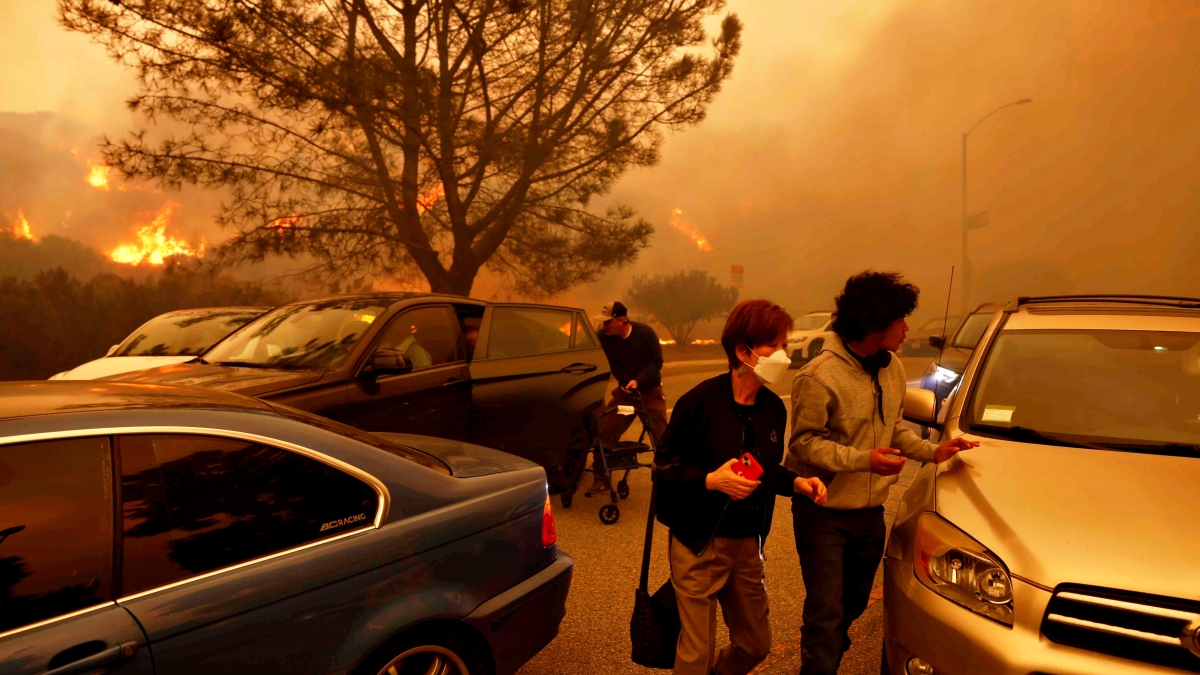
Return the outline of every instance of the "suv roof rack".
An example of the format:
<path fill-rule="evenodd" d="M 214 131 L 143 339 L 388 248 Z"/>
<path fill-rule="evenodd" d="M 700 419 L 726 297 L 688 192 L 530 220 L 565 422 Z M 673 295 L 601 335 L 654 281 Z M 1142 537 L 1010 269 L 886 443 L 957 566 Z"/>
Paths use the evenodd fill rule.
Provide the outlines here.
<path fill-rule="evenodd" d="M 1091 302 L 1130 305 L 1169 307 L 1183 309 L 1200 309 L 1200 298 L 1172 296 L 1143 295 L 1129 294 L 1076 294 L 1074 295 L 1035 296 L 1020 296 L 1008 306 L 1007 311 L 1015 311 L 1022 306 L 1038 304 L 1050 304 L 1068 302 Z"/>

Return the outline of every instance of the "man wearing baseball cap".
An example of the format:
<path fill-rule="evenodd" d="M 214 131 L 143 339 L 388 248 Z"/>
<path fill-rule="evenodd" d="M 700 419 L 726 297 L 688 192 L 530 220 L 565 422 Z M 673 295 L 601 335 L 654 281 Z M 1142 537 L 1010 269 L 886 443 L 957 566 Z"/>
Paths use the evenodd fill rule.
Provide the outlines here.
<path fill-rule="evenodd" d="M 652 423 L 656 443 L 667 425 L 665 396 L 661 385 L 662 351 L 658 336 L 652 327 L 642 323 L 629 321 L 627 308 L 618 300 L 605 305 L 593 318 L 597 323 L 600 339 L 617 385 L 605 409 L 610 410 L 619 405 L 636 405 L 635 392 L 640 393 L 641 403 Z M 602 416 L 599 423 L 600 440 L 605 447 L 614 447 L 633 422 L 633 416 L 610 413 Z M 607 475 L 595 474 L 596 478 L 584 496 L 591 497 L 610 491 Z M 598 469 L 601 465 L 598 451 L 593 458 L 593 467 Z"/>

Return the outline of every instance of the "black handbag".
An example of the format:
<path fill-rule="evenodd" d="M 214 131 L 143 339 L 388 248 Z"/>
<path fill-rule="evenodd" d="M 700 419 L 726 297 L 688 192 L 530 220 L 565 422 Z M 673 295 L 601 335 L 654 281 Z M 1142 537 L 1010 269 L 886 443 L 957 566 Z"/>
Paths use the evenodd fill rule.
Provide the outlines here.
<path fill-rule="evenodd" d="M 680 623 L 673 586 L 669 578 L 652 596 L 648 592 L 648 581 L 656 510 L 657 484 L 656 480 L 652 487 L 639 585 L 636 591 L 634 611 L 630 623 L 630 632 L 633 662 L 644 667 L 660 669 L 673 669 L 680 630 Z"/>

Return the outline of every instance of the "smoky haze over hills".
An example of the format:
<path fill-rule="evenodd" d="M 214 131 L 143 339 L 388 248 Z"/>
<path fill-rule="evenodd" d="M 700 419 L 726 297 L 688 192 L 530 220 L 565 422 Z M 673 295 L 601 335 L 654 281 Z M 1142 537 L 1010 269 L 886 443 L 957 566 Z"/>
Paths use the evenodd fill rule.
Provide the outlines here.
<path fill-rule="evenodd" d="M 969 210 L 989 212 L 990 224 L 971 233 L 972 301 L 1003 300 L 1019 294 L 1066 292 L 1126 292 L 1200 295 L 1200 282 L 1192 272 L 1200 258 L 1200 0 L 1073 0 L 1049 3 L 1030 0 L 848 0 L 838 3 L 774 0 L 734 0 L 728 7 L 745 21 L 744 49 L 731 80 L 701 125 L 668 138 L 660 166 L 627 174 L 610 198 L 633 206 L 659 230 L 637 263 L 556 299 L 589 305 L 623 296 L 635 274 L 703 268 L 727 282 L 731 263 L 746 266 L 746 296 L 768 296 L 796 312 L 828 307 L 846 275 L 868 267 L 900 270 L 923 288 L 920 319 L 942 313 L 950 265 L 960 265 L 960 135 L 988 111 L 1021 97 L 1035 100 L 988 118 L 970 137 Z M 7 219 L 21 206 L 38 234 L 38 219 L 51 224 L 71 209 L 69 228 L 54 230 L 105 250 L 133 232 L 130 215 L 157 209 L 165 196 L 148 193 L 89 193 L 74 157 L 71 191 L 58 184 L 70 162 L 57 154 L 19 151 L 30 139 L 0 132 L 0 209 Z M 102 112 L 61 109 L 42 146 L 55 149 L 63 136 L 95 140 L 103 131 L 115 136 L 137 124 L 125 112 L 88 100 Z M 189 191 L 166 196 L 182 205 L 176 215 L 179 236 L 217 241 L 224 235 L 210 225 L 216 196 Z M 713 247 L 705 253 L 669 221 L 675 208 Z M 476 284 L 475 295 L 505 297 L 485 276 Z M 40 59 L 53 59 L 53 44 L 39 46 Z M 89 119 L 88 127 L 67 128 L 74 117 Z M 0 96 L 0 108 L 15 109 L 12 96 Z M 111 85 L 114 102 L 131 94 Z M 712 337 L 716 327 L 697 330 L 697 337 Z M 48 4 L 37 15 L 53 22 Z"/>

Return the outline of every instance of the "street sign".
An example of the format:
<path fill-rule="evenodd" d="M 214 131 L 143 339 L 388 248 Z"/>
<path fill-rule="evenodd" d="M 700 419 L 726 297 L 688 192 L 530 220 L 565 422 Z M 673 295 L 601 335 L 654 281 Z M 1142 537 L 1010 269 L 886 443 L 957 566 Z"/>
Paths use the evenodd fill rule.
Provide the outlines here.
<path fill-rule="evenodd" d="M 989 212 L 983 211 L 968 216 L 966 222 L 966 229 L 969 230 L 981 228 L 987 226 L 989 221 Z"/>
<path fill-rule="evenodd" d="M 731 265 L 731 288 L 740 289 L 744 287 L 744 266 L 740 265 Z"/>

